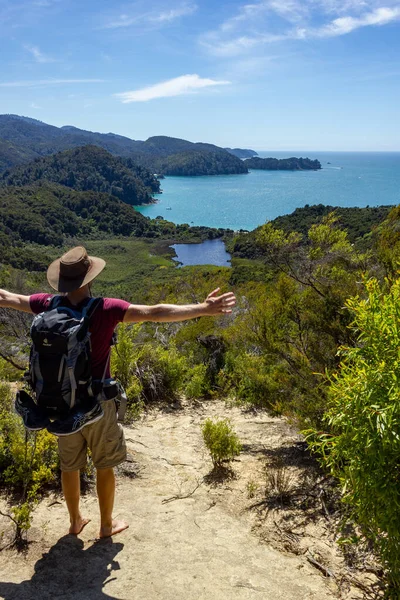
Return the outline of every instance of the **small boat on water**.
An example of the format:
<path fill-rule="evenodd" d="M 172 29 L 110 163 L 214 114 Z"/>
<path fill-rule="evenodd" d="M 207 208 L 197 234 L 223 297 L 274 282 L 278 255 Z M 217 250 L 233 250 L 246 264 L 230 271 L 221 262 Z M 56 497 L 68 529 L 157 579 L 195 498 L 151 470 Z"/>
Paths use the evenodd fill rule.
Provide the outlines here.
<path fill-rule="evenodd" d="M 166 210 L 172 210 L 172 208 L 170 207 L 166 207 Z"/>

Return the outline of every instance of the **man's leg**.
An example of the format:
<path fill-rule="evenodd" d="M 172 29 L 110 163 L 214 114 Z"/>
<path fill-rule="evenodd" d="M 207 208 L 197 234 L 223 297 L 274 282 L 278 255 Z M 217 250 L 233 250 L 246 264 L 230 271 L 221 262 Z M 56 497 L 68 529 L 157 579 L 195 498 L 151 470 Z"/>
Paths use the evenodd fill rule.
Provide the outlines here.
<path fill-rule="evenodd" d="M 62 471 L 62 487 L 70 518 L 70 526 L 69 533 L 77 535 L 81 532 L 84 527 L 90 520 L 82 518 L 79 507 L 80 495 L 80 472 L 78 469 L 73 471 Z"/>
<path fill-rule="evenodd" d="M 112 515 L 115 493 L 115 477 L 113 468 L 105 468 L 103 469 L 97 469 L 97 491 L 99 503 L 101 523 L 100 532 L 100 538 L 109 537 L 126 529 L 128 525 L 125 521 L 119 520 L 113 520 Z"/>

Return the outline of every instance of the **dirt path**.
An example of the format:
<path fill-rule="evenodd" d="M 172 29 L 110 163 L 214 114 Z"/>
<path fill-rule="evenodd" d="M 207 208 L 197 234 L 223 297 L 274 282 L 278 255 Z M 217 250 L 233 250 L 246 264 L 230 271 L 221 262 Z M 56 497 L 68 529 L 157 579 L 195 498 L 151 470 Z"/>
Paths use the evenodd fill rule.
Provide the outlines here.
<path fill-rule="evenodd" d="M 248 600 L 322 600 L 336 597 L 336 586 L 311 565 L 304 554 L 296 555 L 281 552 L 260 540 L 259 534 L 251 531 L 255 520 L 254 511 L 245 510 L 251 503 L 248 492 L 261 483 L 261 449 L 276 447 L 297 437 L 282 420 L 260 415 L 246 415 L 237 408 L 229 409 L 221 402 L 211 402 L 169 413 L 155 412 L 133 427 L 125 428 L 131 461 L 124 464 L 118 476 L 115 516 L 129 520 L 130 529 L 111 540 L 95 541 L 98 530 L 97 502 L 93 493 L 83 498 L 83 513 L 93 519 L 78 538 L 66 535 L 67 512 L 63 502 L 54 503 L 56 498 L 46 498 L 36 510 L 30 536 L 32 542 L 25 557 L 11 550 L 0 553 L 0 598 L 7 600 L 41 599 L 92 600 L 108 599 L 123 600 Z M 224 482 L 205 482 L 203 478 L 209 473 L 211 465 L 201 441 L 200 424 L 207 416 L 224 416 L 228 414 L 244 444 L 244 451 L 234 465 L 236 477 Z M 173 497 L 186 495 L 190 496 L 181 500 Z M 7 525 L 1 520 L 0 531 Z"/>

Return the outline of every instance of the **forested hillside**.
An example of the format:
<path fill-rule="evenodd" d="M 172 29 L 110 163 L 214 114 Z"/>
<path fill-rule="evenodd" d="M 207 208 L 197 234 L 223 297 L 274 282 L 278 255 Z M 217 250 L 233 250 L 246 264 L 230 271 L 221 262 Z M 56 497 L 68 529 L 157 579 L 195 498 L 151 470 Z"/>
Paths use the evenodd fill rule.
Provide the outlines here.
<path fill-rule="evenodd" d="M 138 205 L 153 202 L 152 194 L 160 191 L 159 180 L 143 167 L 136 165 L 133 161 L 114 157 L 108 152 L 96 146 L 85 146 L 36 159 L 32 162 L 4 172 L 0 177 L 0 185 L 17 186 L 28 185 L 41 181 L 47 181 L 61 184 L 79 191 L 96 191 L 110 194 L 131 205 Z"/>
<path fill-rule="evenodd" d="M 5 169 L 13 167 L 13 166 L 26 163 L 32 160 L 38 156 L 36 152 L 25 147 L 16 145 L 13 143 L 3 139 L 0 139 L 0 172 Z"/>
<path fill-rule="evenodd" d="M 0 167 L 6 168 L 21 164 L 32 159 L 80 146 L 91 145 L 99 146 L 114 155 L 132 159 L 136 163 L 149 168 L 152 172 L 162 174 L 165 165 L 165 174 L 211 175 L 225 173 L 246 173 L 247 169 L 241 160 L 220 147 L 205 143 L 193 143 L 186 140 L 164 136 L 154 136 L 145 141 L 139 141 L 111 133 L 105 134 L 86 131 L 71 126 L 55 127 L 36 120 L 16 115 L 0 115 Z M 165 163 L 159 159 L 169 157 Z"/>
<path fill-rule="evenodd" d="M 240 159 L 233 156 L 226 152 L 211 152 L 197 149 L 189 153 L 185 151 L 174 154 L 161 157 L 157 157 L 149 155 L 142 155 L 136 159 L 144 165 L 151 169 L 156 173 L 173 176 L 193 176 L 212 175 L 248 173 L 248 169 Z"/>
<path fill-rule="evenodd" d="M 0 263 L 30 270 L 44 270 L 48 262 L 48 253 L 44 250 L 48 246 L 62 246 L 75 238 L 87 240 L 100 238 L 105 239 L 115 236 L 126 236 L 138 238 L 164 238 L 173 241 L 210 239 L 224 235 L 228 231 L 209 228 L 195 227 L 191 228 L 187 225 L 175 225 L 161 218 L 152 220 L 142 215 L 124 202 L 109 194 L 96 192 L 78 192 L 67 187 L 47 182 L 25 186 L 10 186 L 0 188 Z"/>
<path fill-rule="evenodd" d="M 243 159 L 252 157 L 257 156 L 257 152 L 253 150 L 249 149 L 231 148 L 225 148 L 228 152 L 239 158 Z"/>
<path fill-rule="evenodd" d="M 89 192 L 77 192 L 66 187 L 48 183 L 29 186 L 0 188 L 0 262 L 31 270 L 42 270 L 45 266 L 40 258 L 34 260 L 32 244 L 43 246 L 61 246 L 67 238 L 75 236 L 88 237 L 98 237 L 105 233 L 117 235 L 155 235 L 156 224 L 145 218 L 123 202 L 108 194 Z"/>
<path fill-rule="evenodd" d="M 20 149 L 27 150 L 34 153 L 36 157 L 50 154 L 83 145 L 93 144 L 101 147 L 115 155 L 130 157 L 140 143 L 125 137 L 112 134 L 102 134 L 83 130 L 70 126 L 56 127 L 37 120 L 16 115 L 0 115 L 0 139 L 13 143 Z"/>
<path fill-rule="evenodd" d="M 302 233 L 304 244 L 308 245 L 307 236 L 309 228 L 322 222 L 322 219 L 331 213 L 335 214 L 338 224 L 347 232 L 349 241 L 364 250 L 370 248 L 373 243 L 373 230 L 384 221 L 393 207 L 389 206 L 369 207 L 362 208 L 356 207 L 338 207 L 320 204 L 298 208 L 291 214 L 278 217 L 271 221 L 272 225 L 288 234 L 292 232 Z M 238 258 L 258 259 L 262 254 L 257 239 L 261 226 L 250 232 L 237 235 L 234 241 L 230 241 L 230 251 Z"/>
<path fill-rule="evenodd" d="M 308 158 L 300 158 L 292 157 L 287 159 L 267 158 L 253 157 L 251 158 L 247 158 L 244 162 L 247 168 L 251 169 L 270 170 L 317 170 L 321 169 L 321 163 L 317 160 L 311 160 Z"/>

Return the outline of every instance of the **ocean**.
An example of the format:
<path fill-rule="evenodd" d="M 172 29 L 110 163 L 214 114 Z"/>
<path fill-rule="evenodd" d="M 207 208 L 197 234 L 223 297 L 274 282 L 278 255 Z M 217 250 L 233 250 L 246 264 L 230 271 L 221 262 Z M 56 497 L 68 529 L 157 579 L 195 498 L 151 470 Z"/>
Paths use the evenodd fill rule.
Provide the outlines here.
<path fill-rule="evenodd" d="M 320 160 L 322 167 L 321 171 L 252 171 L 246 175 L 187 177 L 166 177 L 161 183 L 163 193 L 156 196 L 157 204 L 136 207 L 141 213 L 152 218 L 160 216 L 177 224 L 185 223 L 215 227 L 250 230 L 278 216 L 291 213 L 299 206 L 319 204 L 348 207 L 353 206 L 359 207 L 400 204 L 400 152 L 315 152 L 307 151 L 269 151 L 258 153 L 262 157 L 286 158 L 292 156 L 302 156 Z"/>

